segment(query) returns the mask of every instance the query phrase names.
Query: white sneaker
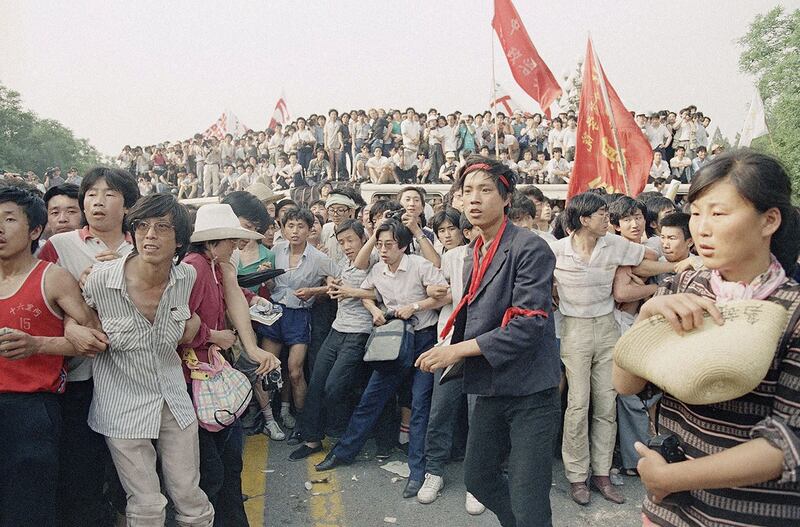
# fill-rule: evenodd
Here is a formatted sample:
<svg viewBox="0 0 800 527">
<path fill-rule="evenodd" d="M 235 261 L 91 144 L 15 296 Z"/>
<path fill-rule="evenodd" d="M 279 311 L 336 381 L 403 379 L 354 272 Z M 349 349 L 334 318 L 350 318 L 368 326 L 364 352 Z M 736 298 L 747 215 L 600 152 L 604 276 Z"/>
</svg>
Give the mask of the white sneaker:
<svg viewBox="0 0 800 527">
<path fill-rule="evenodd" d="M 475 498 L 471 493 L 467 492 L 466 494 L 465 507 L 468 514 L 473 515 L 479 515 L 483 513 L 487 508 Z"/>
<path fill-rule="evenodd" d="M 296 421 L 294 417 L 289 412 L 283 413 L 282 411 L 281 415 L 281 419 L 285 427 L 290 429 L 294 429 L 296 425 Z"/>
<path fill-rule="evenodd" d="M 285 439 L 285 433 L 281 429 L 277 422 L 273 420 L 266 422 L 263 429 L 263 433 L 269 436 L 273 440 L 277 441 L 281 441 Z"/>
<path fill-rule="evenodd" d="M 443 477 L 427 473 L 425 479 L 417 495 L 417 501 L 422 504 L 429 504 L 434 502 L 437 498 L 439 493 L 444 486 Z"/>
</svg>

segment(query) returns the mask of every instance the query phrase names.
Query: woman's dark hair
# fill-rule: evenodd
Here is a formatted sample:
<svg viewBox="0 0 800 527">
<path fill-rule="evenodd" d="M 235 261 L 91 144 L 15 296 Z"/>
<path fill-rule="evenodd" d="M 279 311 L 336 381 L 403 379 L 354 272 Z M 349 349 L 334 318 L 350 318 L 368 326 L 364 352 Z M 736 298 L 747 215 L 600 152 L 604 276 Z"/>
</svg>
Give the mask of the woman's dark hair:
<svg viewBox="0 0 800 527">
<path fill-rule="evenodd" d="M 466 159 L 465 163 L 456 173 L 456 186 L 463 191 L 464 182 L 466 178 L 465 174 L 470 173 L 470 169 L 473 165 L 480 164 L 486 164 L 488 168 L 483 169 L 491 178 L 494 182 L 502 199 L 504 200 L 513 193 L 516 187 L 517 175 L 512 169 L 498 160 L 477 155 L 471 155 Z M 501 177 L 504 178 L 508 185 L 502 182 Z M 508 213 L 508 206 L 504 208 L 504 212 Z"/>
<path fill-rule="evenodd" d="M 177 261 L 180 262 L 188 250 L 193 228 L 189 213 L 186 207 L 178 202 L 171 194 L 159 193 L 143 197 L 130 209 L 127 216 L 128 228 L 134 238 L 133 251 L 135 255 L 137 251 L 135 240 L 136 235 L 135 230 L 136 224 L 144 220 L 166 216 L 170 217 L 174 228 L 176 244 L 176 251 Z"/>
<path fill-rule="evenodd" d="M 283 220 L 282 226 L 286 224 L 289 221 L 300 221 L 304 222 L 308 225 L 309 229 L 312 228 L 315 220 L 313 213 L 307 208 L 296 208 L 294 207 L 287 210 Z"/>
<path fill-rule="evenodd" d="M 732 184 L 741 196 L 752 204 L 756 210 L 762 213 L 772 208 L 777 208 L 781 215 L 781 224 L 771 238 L 770 250 L 783 267 L 787 275 L 792 275 L 797 263 L 798 252 L 800 252 L 800 215 L 791 202 L 791 181 L 785 169 L 778 160 L 770 156 L 747 149 L 740 149 L 719 155 L 699 170 L 692 179 L 687 199 L 690 204 L 698 199 L 716 183 L 725 180 Z"/>
<path fill-rule="evenodd" d="M 23 211 L 27 219 L 29 225 L 28 232 L 32 232 L 38 227 L 44 228 L 47 223 L 47 210 L 44 202 L 41 197 L 20 187 L 12 186 L 2 186 L 0 189 L 0 204 L 10 202 L 17 204 Z M 31 241 L 31 253 L 33 254 L 38 247 L 41 231 L 39 237 Z"/>
<path fill-rule="evenodd" d="M 524 196 L 528 197 L 540 202 L 544 202 L 545 198 L 544 194 L 537 186 L 529 185 L 520 191 Z"/>
<path fill-rule="evenodd" d="M 221 203 L 230 205 L 237 217 L 244 218 L 254 225 L 258 233 L 264 234 L 273 221 L 262 202 L 254 195 L 245 191 L 234 191 L 222 199 Z"/>
<path fill-rule="evenodd" d="M 668 227 L 675 227 L 679 228 L 683 231 L 684 237 L 687 240 L 692 238 L 691 233 L 689 228 L 690 214 L 682 212 L 674 212 L 667 215 L 661 220 L 660 225 L 661 228 Z"/>
<path fill-rule="evenodd" d="M 365 231 L 363 226 L 361 222 L 357 220 L 352 219 L 348 219 L 343 222 L 339 227 L 335 229 L 335 236 L 337 237 L 341 234 L 351 229 L 362 241 L 365 237 Z"/>
<path fill-rule="evenodd" d="M 565 208 L 563 221 L 565 229 L 570 231 L 575 232 L 582 228 L 581 218 L 590 216 L 596 212 L 607 207 L 604 197 L 597 193 L 588 191 L 577 195 L 570 199 Z"/>
<path fill-rule="evenodd" d="M 85 196 L 91 187 L 97 183 L 99 179 L 104 179 L 109 188 L 122 194 L 125 208 L 132 208 L 140 196 L 137 179 L 129 172 L 122 169 L 105 167 L 101 167 L 92 168 L 83 178 L 80 186 L 78 198 L 79 207 L 83 216 L 83 223 L 86 224 L 84 205 Z M 126 232 L 127 221 L 123 217 L 123 231 Z"/>
<path fill-rule="evenodd" d="M 449 221 L 454 227 L 459 228 L 460 218 L 460 213 L 455 209 L 451 208 L 447 208 L 433 215 L 430 225 L 435 235 L 445 221 Z"/>
<path fill-rule="evenodd" d="M 375 236 L 377 240 L 382 232 L 390 232 L 393 238 L 404 251 L 405 251 L 408 255 L 412 239 L 412 235 L 409 229 L 403 225 L 401 221 L 393 218 L 391 218 L 384 221 L 376 231 Z"/>
</svg>

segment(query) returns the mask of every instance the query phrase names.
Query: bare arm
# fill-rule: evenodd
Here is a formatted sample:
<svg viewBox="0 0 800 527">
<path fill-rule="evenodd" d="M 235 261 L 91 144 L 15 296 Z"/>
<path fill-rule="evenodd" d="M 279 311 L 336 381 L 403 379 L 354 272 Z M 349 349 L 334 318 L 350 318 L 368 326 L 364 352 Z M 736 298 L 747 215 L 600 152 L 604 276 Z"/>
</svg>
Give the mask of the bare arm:
<svg viewBox="0 0 800 527">
<path fill-rule="evenodd" d="M 614 279 L 613 286 L 613 295 L 616 302 L 621 303 L 632 302 L 648 298 L 656 293 L 658 286 L 655 284 L 642 284 L 636 283 L 632 275 L 631 267 L 627 266 L 617 267 Z"/>
</svg>

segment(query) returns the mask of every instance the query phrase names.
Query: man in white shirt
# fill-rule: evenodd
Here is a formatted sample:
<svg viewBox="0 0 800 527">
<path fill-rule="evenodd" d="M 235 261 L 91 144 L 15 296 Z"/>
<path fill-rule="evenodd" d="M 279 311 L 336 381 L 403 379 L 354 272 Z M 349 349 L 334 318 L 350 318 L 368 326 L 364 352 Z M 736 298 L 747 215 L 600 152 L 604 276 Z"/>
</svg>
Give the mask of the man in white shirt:
<svg viewBox="0 0 800 527">
<path fill-rule="evenodd" d="M 623 504 L 625 498 L 611 483 L 609 477 L 616 436 L 616 395 L 611 382 L 612 350 L 619 336 L 619 328 L 613 314 L 614 304 L 612 289 L 615 272 L 619 265 L 640 265 L 644 258 L 655 259 L 656 254 L 642 245 L 632 243 L 619 236 L 608 234 L 609 218 L 608 207 L 601 196 L 591 191 L 572 197 L 565 210 L 565 227 L 573 234 L 550 245 L 556 256 L 555 284 L 559 300 L 559 309 L 564 318 L 561 324 L 561 355 L 570 389 L 564 423 L 562 454 L 567 478 L 571 485 L 570 496 L 577 504 L 586 505 L 590 500 L 590 492 L 586 484 L 591 465 L 593 484 L 607 500 Z M 589 400 L 593 406 L 591 440 L 589 436 Z"/>
<path fill-rule="evenodd" d="M 655 150 L 653 156 L 653 160 L 649 174 L 649 182 L 652 182 L 660 178 L 666 180 L 670 179 L 670 167 L 662 158 L 662 152 L 659 150 Z"/>
<path fill-rule="evenodd" d="M 547 165 L 548 182 L 552 184 L 564 184 L 569 182 L 570 176 L 570 167 L 566 159 L 562 158 L 562 150 L 559 146 L 552 149 L 552 157 Z"/>
<path fill-rule="evenodd" d="M 563 133 L 562 144 L 562 148 L 565 154 L 565 157 L 568 162 L 572 162 L 574 158 L 577 141 L 577 122 L 575 117 L 568 117 L 567 126 Z"/>
<path fill-rule="evenodd" d="M 454 114 L 449 114 L 447 117 L 447 124 L 439 129 L 441 133 L 442 137 L 443 150 L 446 152 L 455 152 L 457 149 L 457 139 L 458 127 L 456 123 L 456 119 Z"/>
<path fill-rule="evenodd" d="M 560 118 L 555 118 L 552 122 L 553 127 L 548 136 L 548 148 L 552 158 L 555 148 L 559 148 L 563 154 L 564 149 L 563 144 L 564 132 L 563 127 L 563 123 Z"/>
<path fill-rule="evenodd" d="M 383 151 L 382 147 L 376 146 L 373 151 L 373 156 L 366 162 L 366 166 L 369 176 L 370 183 L 389 183 L 394 182 L 394 178 L 391 161 L 387 157 L 383 157 L 382 153 Z"/>
<path fill-rule="evenodd" d="M 342 145 L 340 140 L 339 131 L 341 123 L 338 118 L 338 111 L 333 109 L 329 111 L 329 118 L 324 127 L 324 144 L 331 166 L 333 174 L 338 174 L 338 162 L 339 152 Z"/>
<path fill-rule="evenodd" d="M 646 129 L 646 135 L 652 149 L 660 151 L 663 157 L 664 152 L 669 146 L 672 140 L 672 135 L 668 128 L 661 122 L 658 114 L 656 112 L 650 116 L 650 122 Z"/>
</svg>

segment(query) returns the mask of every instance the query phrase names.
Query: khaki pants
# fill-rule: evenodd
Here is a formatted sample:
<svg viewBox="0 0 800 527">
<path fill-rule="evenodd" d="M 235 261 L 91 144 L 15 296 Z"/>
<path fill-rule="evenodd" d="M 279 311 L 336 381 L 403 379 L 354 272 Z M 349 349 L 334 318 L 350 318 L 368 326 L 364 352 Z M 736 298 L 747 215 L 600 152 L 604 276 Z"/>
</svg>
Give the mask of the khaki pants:
<svg viewBox="0 0 800 527">
<path fill-rule="evenodd" d="M 176 521 L 179 526 L 198 526 L 211 527 L 214 519 L 214 510 L 205 493 L 200 489 L 198 425 L 196 421 L 182 431 L 165 403 L 161 415 L 161 427 L 155 448 L 151 439 L 119 439 L 106 437 L 107 443 L 121 482 L 127 494 L 126 518 L 128 527 L 162 527 L 165 522 L 165 508 L 167 501 L 160 491 L 160 482 L 156 471 L 157 449 L 161 464 L 165 487 L 175 506 L 176 512 Z"/>
<path fill-rule="evenodd" d="M 616 395 L 612 383 L 612 354 L 613 348 L 620 335 L 619 328 L 612 313 L 593 318 L 579 318 L 564 316 L 560 331 L 561 343 L 561 358 L 565 368 L 569 390 L 563 430 L 562 455 L 566 476 L 570 484 L 587 480 L 590 464 L 594 476 L 609 476 L 616 436 Z M 590 399 L 593 408 L 590 440 L 589 436 L 589 409 Z"/>
<path fill-rule="evenodd" d="M 217 164 L 206 164 L 204 168 L 203 184 L 204 192 L 203 196 L 205 197 L 218 195 L 220 186 L 219 165 Z"/>
</svg>

